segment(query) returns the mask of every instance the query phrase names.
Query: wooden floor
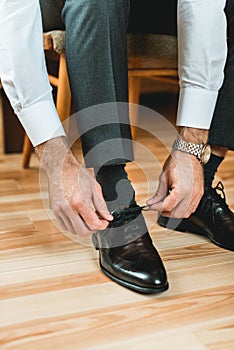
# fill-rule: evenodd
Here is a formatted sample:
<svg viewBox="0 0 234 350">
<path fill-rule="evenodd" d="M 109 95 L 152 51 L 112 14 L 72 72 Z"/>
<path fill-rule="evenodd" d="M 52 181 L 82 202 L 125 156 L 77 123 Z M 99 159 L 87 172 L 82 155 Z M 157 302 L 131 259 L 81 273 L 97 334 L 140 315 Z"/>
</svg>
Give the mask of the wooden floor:
<svg viewBox="0 0 234 350">
<path fill-rule="evenodd" d="M 161 228 L 155 222 L 157 213 L 149 213 L 145 216 L 153 239 L 165 263 L 167 269 L 170 286 L 168 291 L 158 295 L 146 296 L 132 292 L 112 282 L 100 272 L 98 264 L 98 253 L 90 246 L 77 243 L 63 236 L 49 220 L 40 197 L 38 178 L 38 162 L 34 155 L 30 170 L 21 170 L 21 155 L 2 155 L 0 157 L 0 254 L 1 263 L 0 272 L 0 349 L 35 350 L 117 349 L 198 350 L 234 350 L 234 253 L 217 247 L 204 238 L 196 235 L 171 232 Z M 155 154 L 160 165 L 168 154 L 160 142 L 143 133 L 136 138 L 137 143 L 150 150 L 150 157 L 138 151 L 137 162 L 128 165 L 129 175 L 135 187 L 139 203 L 143 204 L 156 187 L 159 166 L 152 175 L 151 155 Z M 221 166 L 216 181 L 222 179 L 226 192 L 228 202 L 234 210 L 234 153 L 230 153 Z"/>
</svg>

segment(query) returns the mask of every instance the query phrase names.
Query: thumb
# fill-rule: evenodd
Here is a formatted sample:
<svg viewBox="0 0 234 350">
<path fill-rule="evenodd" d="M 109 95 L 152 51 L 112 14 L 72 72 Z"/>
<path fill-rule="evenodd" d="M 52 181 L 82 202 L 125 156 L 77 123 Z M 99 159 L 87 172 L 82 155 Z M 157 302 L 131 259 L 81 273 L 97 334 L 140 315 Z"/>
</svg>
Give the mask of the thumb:
<svg viewBox="0 0 234 350">
<path fill-rule="evenodd" d="M 147 205 L 151 206 L 155 205 L 155 204 L 163 201 L 167 195 L 168 193 L 168 187 L 166 183 L 165 178 L 164 176 L 161 176 L 159 180 L 159 183 L 158 188 L 155 195 L 146 201 Z M 152 209 L 151 207 L 150 209 Z"/>
<path fill-rule="evenodd" d="M 165 197 L 161 198 L 161 200 L 153 202 L 150 206 L 150 210 L 155 210 L 161 212 L 171 212 L 176 206 L 178 202 L 178 196 L 176 192 L 177 191 L 172 191 Z M 154 199 L 156 196 L 152 198 Z"/>
<path fill-rule="evenodd" d="M 178 193 L 174 188 L 167 196 L 163 202 L 163 206 L 161 210 L 165 211 L 166 212 L 170 212 L 177 206 L 178 202 Z"/>
</svg>

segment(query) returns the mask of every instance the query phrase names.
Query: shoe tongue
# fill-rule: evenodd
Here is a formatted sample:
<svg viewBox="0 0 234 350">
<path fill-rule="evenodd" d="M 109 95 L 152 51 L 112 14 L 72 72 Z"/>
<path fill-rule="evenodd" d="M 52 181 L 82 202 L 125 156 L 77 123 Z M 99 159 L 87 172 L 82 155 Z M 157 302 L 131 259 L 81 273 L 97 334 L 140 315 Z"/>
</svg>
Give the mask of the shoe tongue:
<svg viewBox="0 0 234 350">
<path fill-rule="evenodd" d="M 212 188 L 211 194 L 210 194 L 214 202 L 218 203 L 218 205 L 224 209 L 230 210 L 226 202 L 226 200 L 225 193 L 220 188 L 214 187 L 216 188 Z"/>
<path fill-rule="evenodd" d="M 224 203 L 226 204 L 225 195 L 224 190 L 223 192 L 223 188 L 220 188 L 217 186 L 213 188 L 211 187 L 205 187 L 204 190 L 204 196 L 208 196 L 209 194 L 216 199 L 218 199 Z"/>
<path fill-rule="evenodd" d="M 204 194 L 206 194 L 214 189 L 211 187 L 206 186 L 205 188 L 204 186 Z"/>
</svg>

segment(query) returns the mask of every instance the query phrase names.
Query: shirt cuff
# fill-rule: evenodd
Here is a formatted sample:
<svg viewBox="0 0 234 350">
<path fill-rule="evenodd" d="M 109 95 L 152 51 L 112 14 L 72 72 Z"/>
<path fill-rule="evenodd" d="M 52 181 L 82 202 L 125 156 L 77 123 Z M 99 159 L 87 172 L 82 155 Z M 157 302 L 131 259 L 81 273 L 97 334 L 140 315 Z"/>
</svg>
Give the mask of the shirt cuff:
<svg viewBox="0 0 234 350">
<path fill-rule="evenodd" d="M 191 87 L 183 88 L 180 91 L 179 103 L 177 117 L 177 125 L 180 126 L 190 127 L 204 129 L 209 129 L 212 120 L 217 99 L 218 93 L 217 91 L 212 91 L 204 89 Z"/>
<path fill-rule="evenodd" d="M 23 109 L 18 113 L 18 117 L 34 147 L 53 138 L 60 136 L 65 136 L 65 132 L 62 125 L 53 102 L 49 100 L 38 102 L 29 107 Z"/>
</svg>

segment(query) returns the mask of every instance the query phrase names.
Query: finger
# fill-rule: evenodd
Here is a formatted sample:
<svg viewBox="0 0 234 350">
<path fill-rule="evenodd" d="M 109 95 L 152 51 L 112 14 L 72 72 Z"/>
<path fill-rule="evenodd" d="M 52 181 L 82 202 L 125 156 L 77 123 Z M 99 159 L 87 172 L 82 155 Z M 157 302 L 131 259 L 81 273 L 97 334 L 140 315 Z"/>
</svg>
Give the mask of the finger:
<svg viewBox="0 0 234 350">
<path fill-rule="evenodd" d="M 84 236 L 92 233 L 92 232 L 89 228 L 84 222 L 83 220 L 77 212 L 67 203 L 67 205 L 63 207 L 60 216 L 64 222 L 68 231 L 73 234 L 81 236 Z"/>
<path fill-rule="evenodd" d="M 71 207 L 71 210 L 69 214 L 69 220 L 71 224 L 73 229 L 73 233 L 80 236 L 86 236 L 93 233 L 85 223 L 82 218 L 73 211 Z"/>
<path fill-rule="evenodd" d="M 59 229 L 62 231 L 67 231 L 73 234 L 75 234 L 74 228 L 73 227 L 69 219 L 69 218 L 64 215 L 64 212 L 62 212 L 61 211 L 60 216 L 57 216 L 57 220 L 59 224 Z"/>
<path fill-rule="evenodd" d="M 168 218 L 172 217 L 172 213 L 170 212 L 165 211 L 161 211 L 160 214 L 162 216 L 168 217 Z"/>
<path fill-rule="evenodd" d="M 172 212 L 172 211 L 177 205 L 179 201 L 177 189 L 173 189 L 166 197 L 165 199 L 157 203 L 155 203 L 152 205 L 150 207 L 151 210 L 167 212 Z"/>
<path fill-rule="evenodd" d="M 58 229 L 62 231 L 67 230 L 66 226 L 64 222 L 61 217 L 57 216 L 56 217 L 57 225 L 55 225 L 59 228 Z"/>
<path fill-rule="evenodd" d="M 163 209 L 161 213 L 161 215 L 168 217 L 177 218 L 187 218 L 196 210 L 196 206 L 192 205 L 187 205 L 189 204 L 185 201 L 182 201 L 177 204 L 177 206 L 171 211 L 167 211 Z"/>
<path fill-rule="evenodd" d="M 98 187 L 94 193 L 93 192 L 93 196 L 92 201 L 93 199 L 93 204 L 97 212 L 104 220 L 111 221 L 113 220 L 113 216 L 110 213 L 108 209 L 105 201 L 103 197 L 101 189 L 99 191 Z"/>
<path fill-rule="evenodd" d="M 161 175 L 159 181 L 159 183 L 158 188 L 156 193 L 153 197 L 146 201 L 146 204 L 150 206 L 150 207 L 159 202 L 162 202 L 164 200 L 168 193 L 169 189 L 166 182 L 165 178 L 166 177 Z M 151 207 L 150 209 L 152 209 Z"/>
<path fill-rule="evenodd" d="M 105 220 L 100 220 L 97 214 L 94 210 L 91 203 L 87 203 L 83 201 L 77 205 L 76 204 L 76 208 L 74 207 L 82 218 L 85 223 L 91 231 L 102 230 L 106 228 L 107 228 L 109 221 Z"/>
<path fill-rule="evenodd" d="M 161 211 L 163 210 L 164 202 L 165 201 L 160 201 L 160 202 L 153 204 L 149 206 L 149 210 L 158 211 L 162 212 Z"/>
<path fill-rule="evenodd" d="M 55 210 L 54 210 L 56 218 L 57 218 L 61 227 L 62 231 L 67 231 L 72 234 L 82 236 L 87 235 L 91 233 L 90 229 L 86 226 L 82 219 L 79 215 L 66 200 L 60 202 L 60 207 Z"/>
<path fill-rule="evenodd" d="M 184 198 L 176 207 L 173 214 L 176 217 L 181 217 L 186 218 L 190 217 L 191 214 L 195 212 L 200 201 L 200 192 L 198 193 L 193 194 L 191 198 L 187 197 L 184 197 Z"/>
<path fill-rule="evenodd" d="M 163 211 L 168 211 L 170 212 L 174 210 L 180 202 L 181 200 L 177 188 L 173 188 L 170 192 L 165 199 L 163 203 Z"/>
<path fill-rule="evenodd" d="M 63 221 L 65 225 L 66 229 L 66 231 L 70 232 L 68 233 L 76 234 L 76 232 L 69 218 L 64 215 L 64 214 L 65 213 L 61 214 L 61 218 Z"/>
<path fill-rule="evenodd" d="M 194 206 L 190 206 L 192 205 L 186 200 L 181 200 L 170 212 L 170 217 L 175 218 L 188 218 L 191 214 L 193 210 Z M 168 211 L 165 211 L 163 208 L 163 214 L 161 215 L 168 215 Z"/>
<path fill-rule="evenodd" d="M 185 211 L 184 218 L 187 218 L 191 216 L 191 214 L 195 212 L 199 203 L 199 200 L 193 200 L 192 204 L 189 205 L 186 212 Z"/>
</svg>

